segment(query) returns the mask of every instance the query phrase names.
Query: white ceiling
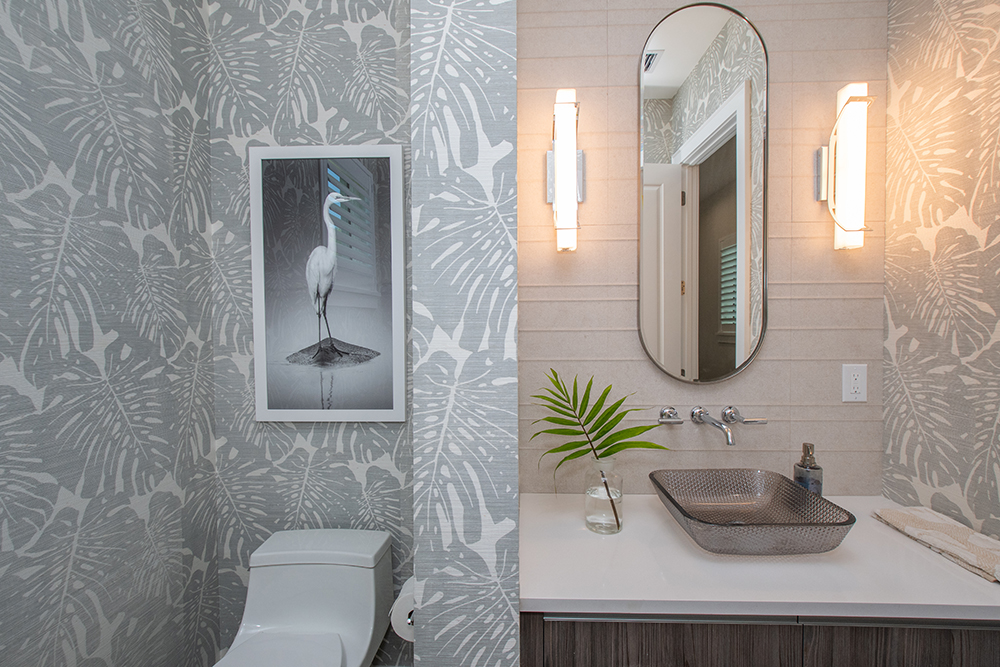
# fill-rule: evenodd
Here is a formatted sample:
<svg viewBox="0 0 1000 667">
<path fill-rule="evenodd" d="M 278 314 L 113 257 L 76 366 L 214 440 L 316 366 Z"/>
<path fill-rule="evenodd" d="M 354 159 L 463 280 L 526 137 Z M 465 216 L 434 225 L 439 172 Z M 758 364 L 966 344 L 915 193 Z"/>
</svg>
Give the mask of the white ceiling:
<svg viewBox="0 0 1000 667">
<path fill-rule="evenodd" d="M 694 6 L 673 14 L 658 25 L 648 39 L 643 54 L 660 49 L 664 52 L 651 70 L 643 74 L 643 99 L 672 98 L 724 25 L 734 14 L 721 8 L 710 6 Z"/>
</svg>

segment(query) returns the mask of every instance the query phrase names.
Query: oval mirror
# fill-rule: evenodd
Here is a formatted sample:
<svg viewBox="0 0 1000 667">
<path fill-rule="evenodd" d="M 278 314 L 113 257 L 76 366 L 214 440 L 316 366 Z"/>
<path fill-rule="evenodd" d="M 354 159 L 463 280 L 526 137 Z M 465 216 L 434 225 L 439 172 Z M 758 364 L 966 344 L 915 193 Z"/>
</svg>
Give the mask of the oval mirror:
<svg viewBox="0 0 1000 667">
<path fill-rule="evenodd" d="M 722 380 L 746 368 L 760 347 L 766 323 L 765 210 L 767 63 L 765 47 L 755 28 L 738 12 L 718 5 L 702 4 L 679 8 L 661 21 L 647 39 L 640 64 L 640 167 L 641 181 L 639 245 L 639 333 L 646 352 L 661 369 L 679 380 L 700 383 Z"/>
</svg>

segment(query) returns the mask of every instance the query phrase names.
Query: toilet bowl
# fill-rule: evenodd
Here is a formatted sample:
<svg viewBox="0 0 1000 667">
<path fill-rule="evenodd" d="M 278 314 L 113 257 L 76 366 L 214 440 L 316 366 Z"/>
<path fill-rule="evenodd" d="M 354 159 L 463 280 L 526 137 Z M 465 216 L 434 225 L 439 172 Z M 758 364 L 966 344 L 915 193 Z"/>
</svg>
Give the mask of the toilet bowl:
<svg viewBox="0 0 1000 667">
<path fill-rule="evenodd" d="M 389 533 L 384 532 L 344 529 L 321 529 L 278 532 L 271 536 L 251 555 L 248 592 L 241 625 L 232 646 L 215 667 L 369 667 L 388 627 L 393 594 Z"/>
</svg>

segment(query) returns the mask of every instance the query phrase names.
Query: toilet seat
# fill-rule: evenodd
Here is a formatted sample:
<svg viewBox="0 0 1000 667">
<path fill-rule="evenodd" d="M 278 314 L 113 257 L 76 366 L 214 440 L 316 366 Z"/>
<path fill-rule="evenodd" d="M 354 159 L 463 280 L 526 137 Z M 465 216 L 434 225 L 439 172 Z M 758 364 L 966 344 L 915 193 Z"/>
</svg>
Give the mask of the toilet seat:
<svg viewBox="0 0 1000 667">
<path fill-rule="evenodd" d="M 324 634 L 301 634 L 286 632 L 275 632 L 261 631 L 255 633 L 229 650 L 223 659 L 216 663 L 217 667 L 343 667 L 343 649 L 340 636 L 334 633 Z"/>
</svg>

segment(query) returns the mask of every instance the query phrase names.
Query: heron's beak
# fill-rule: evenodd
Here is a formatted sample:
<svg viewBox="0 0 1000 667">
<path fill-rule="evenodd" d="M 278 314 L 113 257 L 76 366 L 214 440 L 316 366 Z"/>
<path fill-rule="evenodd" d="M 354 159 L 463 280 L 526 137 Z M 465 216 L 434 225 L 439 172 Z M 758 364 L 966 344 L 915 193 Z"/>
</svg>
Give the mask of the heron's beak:
<svg viewBox="0 0 1000 667">
<path fill-rule="evenodd" d="M 362 199 L 360 197 L 346 196 L 338 194 L 335 196 L 330 196 L 327 201 L 331 204 L 337 203 L 338 204 L 343 203 L 349 201 L 359 201 Z"/>
</svg>

